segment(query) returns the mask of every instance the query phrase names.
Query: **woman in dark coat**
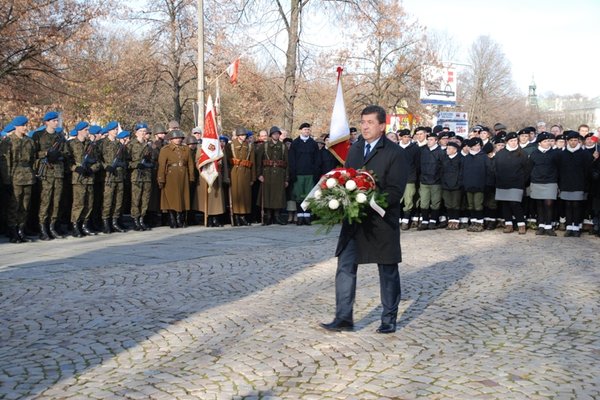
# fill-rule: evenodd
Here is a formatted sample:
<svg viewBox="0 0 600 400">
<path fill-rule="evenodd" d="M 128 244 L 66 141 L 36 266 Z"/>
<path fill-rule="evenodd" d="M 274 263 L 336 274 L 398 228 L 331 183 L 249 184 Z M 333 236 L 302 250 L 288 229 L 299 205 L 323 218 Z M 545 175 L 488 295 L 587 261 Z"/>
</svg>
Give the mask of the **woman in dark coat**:
<svg viewBox="0 0 600 400">
<path fill-rule="evenodd" d="M 579 237 L 581 234 L 581 225 L 583 221 L 583 209 L 589 188 L 591 169 L 593 158 L 592 154 L 582 148 L 579 132 L 574 131 L 566 131 L 564 134 L 566 138 L 567 142 L 565 150 L 561 151 L 558 160 L 559 177 L 558 184 L 560 192 L 560 198 L 564 201 L 566 217 L 566 228 L 565 237 Z"/>
<path fill-rule="evenodd" d="M 558 158 L 560 151 L 552 148 L 550 139 L 552 138 L 551 134 L 542 131 L 537 138 L 538 148 L 532 152 L 529 158 L 530 169 L 531 193 L 530 198 L 537 203 L 537 215 L 538 229 L 535 235 L 557 236 L 552 227 L 553 212 L 558 190 Z"/>
<path fill-rule="evenodd" d="M 495 170 L 496 191 L 495 200 L 503 202 L 503 216 L 505 223 L 504 233 L 511 233 L 514 231 L 513 222 L 513 216 L 518 225 L 518 234 L 525 234 L 526 230 L 525 219 L 523 209 L 521 204 L 524 190 L 528 177 L 528 156 L 521 148 L 518 143 L 518 136 L 516 132 L 509 132 L 506 137 L 506 146 L 495 155 L 495 162 L 494 166 Z"/>
</svg>

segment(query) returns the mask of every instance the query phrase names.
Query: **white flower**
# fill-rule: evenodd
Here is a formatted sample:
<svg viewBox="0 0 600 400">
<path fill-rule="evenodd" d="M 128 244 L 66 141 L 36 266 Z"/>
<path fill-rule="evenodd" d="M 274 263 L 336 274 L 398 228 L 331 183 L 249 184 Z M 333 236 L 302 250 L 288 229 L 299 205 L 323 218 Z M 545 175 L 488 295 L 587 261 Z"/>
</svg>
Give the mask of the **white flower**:
<svg viewBox="0 0 600 400">
<path fill-rule="evenodd" d="M 314 198 L 318 200 L 319 199 L 322 197 L 322 192 L 321 190 L 317 190 L 314 194 Z"/>
<path fill-rule="evenodd" d="M 327 188 L 331 189 L 335 187 L 337 185 L 338 181 L 334 178 L 328 178 L 326 182 L 326 184 Z"/>
<path fill-rule="evenodd" d="M 355 181 L 350 179 L 345 184 L 345 188 L 350 191 L 352 191 L 356 189 L 357 187 L 357 185 Z"/>
<path fill-rule="evenodd" d="M 367 195 L 361 192 L 356 195 L 356 199 L 357 203 L 361 203 L 361 204 L 366 202 L 367 200 Z"/>
<path fill-rule="evenodd" d="M 336 199 L 331 199 L 328 204 L 328 206 L 331 210 L 335 210 L 339 208 L 340 204 L 338 200 Z"/>
</svg>

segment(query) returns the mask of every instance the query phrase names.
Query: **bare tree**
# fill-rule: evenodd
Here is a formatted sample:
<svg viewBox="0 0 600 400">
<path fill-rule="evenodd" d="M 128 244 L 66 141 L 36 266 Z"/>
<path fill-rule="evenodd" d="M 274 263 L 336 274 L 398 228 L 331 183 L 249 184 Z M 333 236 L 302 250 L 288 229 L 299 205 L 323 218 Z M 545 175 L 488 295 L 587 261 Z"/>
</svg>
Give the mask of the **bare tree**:
<svg viewBox="0 0 600 400">
<path fill-rule="evenodd" d="M 462 83 L 460 90 L 462 101 L 468 111 L 470 125 L 477 124 L 491 123 L 502 120 L 507 110 L 513 108 L 515 104 L 522 101 L 516 89 L 512 78 L 511 67 L 502 50 L 500 45 L 487 36 L 480 36 L 473 43 L 469 53 L 469 65 L 463 74 Z"/>
</svg>

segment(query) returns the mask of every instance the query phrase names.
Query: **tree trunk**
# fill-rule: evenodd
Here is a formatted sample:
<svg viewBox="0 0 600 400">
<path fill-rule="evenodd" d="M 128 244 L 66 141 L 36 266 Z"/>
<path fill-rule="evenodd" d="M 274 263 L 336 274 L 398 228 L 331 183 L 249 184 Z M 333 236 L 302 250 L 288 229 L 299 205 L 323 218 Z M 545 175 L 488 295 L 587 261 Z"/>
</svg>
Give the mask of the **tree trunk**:
<svg viewBox="0 0 600 400">
<path fill-rule="evenodd" d="M 296 94 L 296 84 L 297 56 L 299 37 L 300 16 L 302 5 L 302 0 L 291 0 L 291 13 L 288 28 L 288 43 L 286 55 L 285 80 L 284 83 L 284 101 L 285 107 L 283 119 L 283 127 L 289 132 L 293 132 L 294 114 L 294 105 Z"/>
</svg>

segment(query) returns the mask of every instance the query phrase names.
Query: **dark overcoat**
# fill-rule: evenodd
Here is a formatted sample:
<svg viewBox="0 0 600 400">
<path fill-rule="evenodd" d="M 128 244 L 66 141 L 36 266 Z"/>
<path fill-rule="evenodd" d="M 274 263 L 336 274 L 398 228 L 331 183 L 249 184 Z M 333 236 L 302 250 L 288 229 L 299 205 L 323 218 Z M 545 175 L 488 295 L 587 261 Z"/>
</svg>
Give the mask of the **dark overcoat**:
<svg viewBox="0 0 600 400">
<path fill-rule="evenodd" d="M 363 155 L 366 142 L 362 139 L 353 144 L 350 149 L 345 163 L 345 167 L 373 171 L 376 177 L 378 190 L 387 194 L 388 204 L 384 218 L 369 208 L 366 216 L 361 223 L 350 224 L 344 221 L 340 234 L 336 251 L 337 257 L 351 239 L 355 239 L 357 247 L 357 264 L 371 263 L 384 264 L 395 264 L 401 262 L 400 234 L 399 221 L 401 210 L 400 202 L 404 192 L 408 177 L 408 164 L 405 156 L 398 145 L 392 142 L 384 136 L 382 136 L 365 161 Z"/>
</svg>

